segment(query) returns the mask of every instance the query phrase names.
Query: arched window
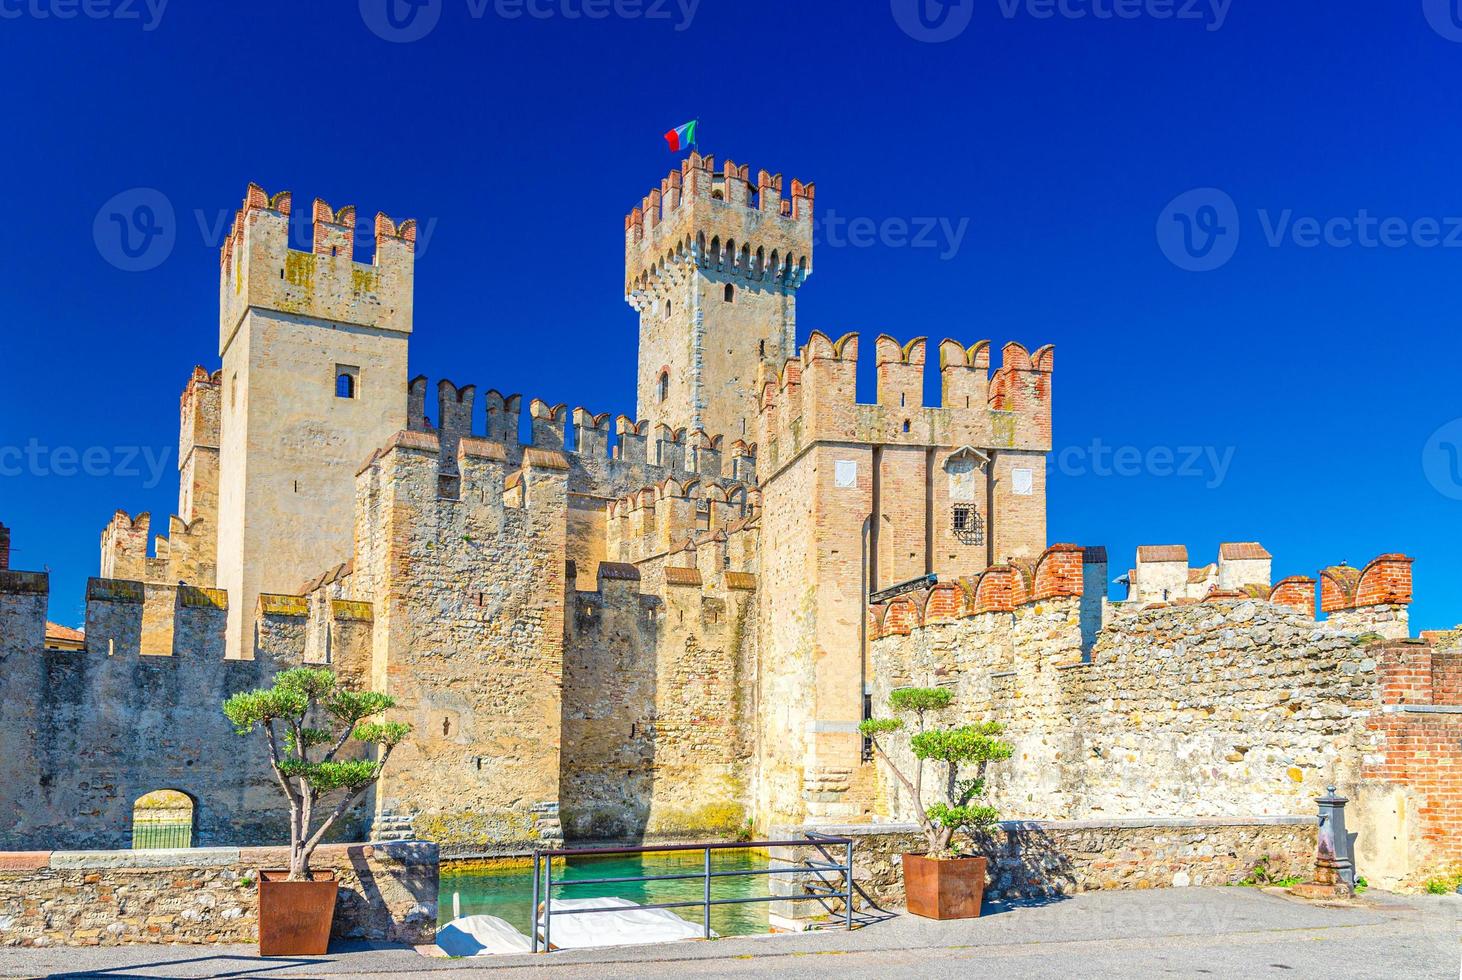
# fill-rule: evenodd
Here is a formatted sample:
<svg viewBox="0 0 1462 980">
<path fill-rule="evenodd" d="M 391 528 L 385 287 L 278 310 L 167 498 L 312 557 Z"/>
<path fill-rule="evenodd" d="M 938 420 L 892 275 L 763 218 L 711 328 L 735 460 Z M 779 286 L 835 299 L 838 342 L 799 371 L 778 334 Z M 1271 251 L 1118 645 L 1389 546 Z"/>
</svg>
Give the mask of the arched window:
<svg viewBox="0 0 1462 980">
<path fill-rule="evenodd" d="M 343 399 L 353 399 L 357 397 L 358 380 L 359 368 L 342 365 L 336 365 L 336 397 Z"/>
<path fill-rule="evenodd" d="M 669 380 L 668 371 L 662 371 L 658 378 L 657 387 L 658 401 L 663 402 L 667 399 L 668 395 Z"/>
<path fill-rule="evenodd" d="M 664 306 L 664 316 L 668 319 L 672 313 L 672 305 L 671 301 L 667 299 Z"/>
<path fill-rule="evenodd" d="M 735 285 L 729 283 L 725 285 L 724 292 L 724 302 L 729 303 L 734 303 L 735 295 Z"/>
<path fill-rule="evenodd" d="M 195 815 L 194 801 L 187 794 L 174 790 L 158 790 L 147 793 L 135 801 L 133 809 L 133 849 L 188 848 L 193 846 Z"/>
</svg>

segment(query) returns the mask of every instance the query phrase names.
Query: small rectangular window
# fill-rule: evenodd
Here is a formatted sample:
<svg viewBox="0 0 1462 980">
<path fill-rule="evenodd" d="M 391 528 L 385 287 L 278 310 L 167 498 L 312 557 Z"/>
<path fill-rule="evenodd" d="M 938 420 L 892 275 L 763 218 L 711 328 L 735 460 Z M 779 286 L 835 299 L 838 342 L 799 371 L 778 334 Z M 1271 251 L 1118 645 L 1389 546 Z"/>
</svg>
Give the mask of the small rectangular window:
<svg viewBox="0 0 1462 980">
<path fill-rule="evenodd" d="M 335 393 L 337 398 L 344 399 L 355 399 L 359 397 L 360 370 L 357 366 L 342 365 L 336 364 L 335 369 Z"/>
</svg>

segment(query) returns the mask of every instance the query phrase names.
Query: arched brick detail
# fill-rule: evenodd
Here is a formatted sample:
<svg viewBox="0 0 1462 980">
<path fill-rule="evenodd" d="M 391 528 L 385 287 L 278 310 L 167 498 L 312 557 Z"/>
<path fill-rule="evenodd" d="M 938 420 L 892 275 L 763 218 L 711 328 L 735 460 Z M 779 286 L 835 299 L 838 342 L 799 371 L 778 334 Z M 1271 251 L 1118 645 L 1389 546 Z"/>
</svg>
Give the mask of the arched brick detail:
<svg viewBox="0 0 1462 980">
<path fill-rule="evenodd" d="M 1315 579 L 1302 576 L 1292 576 L 1282 580 L 1276 584 L 1269 596 L 1269 602 L 1305 615 L 1312 619 L 1315 617 Z"/>
<path fill-rule="evenodd" d="M 889 603 L 883 622 L 883 636 L 907 635 L 920 625 L 919 607 L 911 596 L 900 596 Z"/>
<path fill-rule="evenodd" d="M 1412 559 L 1402 554 L 1386 554 L 1378 557 L 1370 562 L 1361 573 L 1355 596 L 1354 605 L 1359 608 L 1381 605 L 1409 605 L 1412 600 Z"/>
<path fill-rule="evenodd" d="M 1320 572 L 1321 598 L 1321 609 L 1325 614 L 1355 608 L 1355 595 L 1361 576 L 1360 570 L 1347 565 L 1327 567 Z"/>
<path fill-rule="evenodd" d="M 1018 576 L 1014 568 L 1006 565 L 988 567 L 980 576 L 975 587 L 974 609 L 977 613 L 992 612 L 1008 612 L 1013 610 L 1016 604 L 1014 600 L 1015 582 Z"/>
<path fill-rule="evenodd" d="M 1082 595 L 1084 588 L 1084 547 L 1074 544 L 1056 544 L 1047 549 L 1042 555 L 1035 568 L 1032 598 L 1037 601 L 1058 597 L 1076 597 Z"/>
<path fill-rule="evenodd" d="M 930 589 L 924 601 L 922 621 L 926 625 L 942 622 L 950 622 L 966 614 L 967 606 L 965 590 L 956 582 L 944 582 L 937 584 Z"/>
</svg>

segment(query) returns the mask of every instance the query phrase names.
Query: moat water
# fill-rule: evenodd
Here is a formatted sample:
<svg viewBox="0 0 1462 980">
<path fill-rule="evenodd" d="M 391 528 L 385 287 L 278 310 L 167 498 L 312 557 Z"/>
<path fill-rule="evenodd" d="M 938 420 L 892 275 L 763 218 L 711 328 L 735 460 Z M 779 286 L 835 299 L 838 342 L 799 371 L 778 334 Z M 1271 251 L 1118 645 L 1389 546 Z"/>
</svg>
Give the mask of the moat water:
<svg viewBox="0 0 1462 980">
<path fill-rule="evenodd" d="M 460 896 L 461 916 L 484 914 L 500 917 L 528 936 L 532 920 L 532 862 L 506 861 L 443 867 L 440 878 L 439 924 L 445 925 L 453 916 L 453 892 Z M 632 855 L 567 859 L 567 865 L 555 862 L 554 881 L 576 881 L 587 879 L 692 873 L 704 870 L 704 852 Z M 668 881 L 569 886 L 554 889 L 555 898 L 618 897 L 642 904 L 700 900 L 704 892 L 703 878 Z M 768 932 L 768 903 L 749 903 L 712 908 L 712 930 L 723 936 L 760 934 Z M 768 894 L 768 875 L 712 878 L 712 899 L 749 897 Z M 723 850 L 712 852 L 712 870 L 747 870 L 767 867 L 766 852 L 747 850 Z M 699 906 L 670 910 L 699 925 L 703 913 Z"/>
</svg>

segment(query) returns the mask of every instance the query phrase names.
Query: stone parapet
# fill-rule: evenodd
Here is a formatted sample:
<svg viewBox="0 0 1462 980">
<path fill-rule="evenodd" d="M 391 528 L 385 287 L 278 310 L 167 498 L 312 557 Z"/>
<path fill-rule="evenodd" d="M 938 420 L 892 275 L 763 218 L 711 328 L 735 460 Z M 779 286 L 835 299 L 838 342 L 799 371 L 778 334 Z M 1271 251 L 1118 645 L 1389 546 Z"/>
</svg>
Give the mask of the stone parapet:
<svg viewBox="0 0 1462 980">
<path fill-rule="evenodd" d="M 213 848 L 200 849 L 30 852 L 0 852 L 0 906 L 8 912 L 0 921 L 0 946 L 103 945 L 174 943 L 239 944 L 257 942 L 259 871 L 287 866 L 288 848 Z M 436 844 L 410 841 L 393 843 L 321 845 L 311 863 L 315 871 L 334 871 L 339 887 L 331 938 L 419 945 L 435 941 L 439 860 Z"/>
</svg>

